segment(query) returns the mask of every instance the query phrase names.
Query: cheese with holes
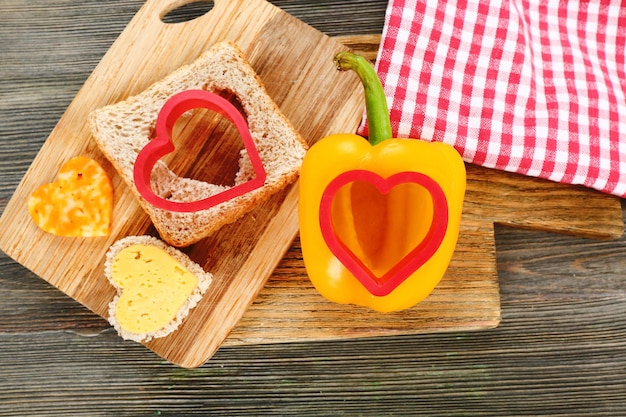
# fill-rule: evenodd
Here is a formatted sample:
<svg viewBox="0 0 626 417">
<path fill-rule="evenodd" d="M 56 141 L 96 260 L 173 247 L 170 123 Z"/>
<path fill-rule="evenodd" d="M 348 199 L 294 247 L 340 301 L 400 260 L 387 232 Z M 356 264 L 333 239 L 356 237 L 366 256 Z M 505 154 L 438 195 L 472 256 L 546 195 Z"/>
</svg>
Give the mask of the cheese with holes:
<svg viewBox="0 0 626 417">
<path fill-rule="evenodd" d="M 80 156 L 71 159 L 62 166 L 55 181 L 41 186 L 32 193 L 28 202 L 28 210 L 35 223 L 43 230 L 58 236 L 83 237 L 107 236 L 110 232 L 112 213 L 113 190 L 111 182 L 107 174 L 97 162 L 84 156 Z"/>
<path fill-rule="evenodd" d="M 150 333 L 165 327 L 174 320 L 178 312 L 192 293 L 198 282 L 197 278 L 180 263 L 161 248 L 152 245 L 136 244 L 123 249 L 112 259 L 110 280 L 121 290 L 121 295 L 115 306 L 114 316 L 119 325 L 126 331 L 138 334 Z"/>
</svg>

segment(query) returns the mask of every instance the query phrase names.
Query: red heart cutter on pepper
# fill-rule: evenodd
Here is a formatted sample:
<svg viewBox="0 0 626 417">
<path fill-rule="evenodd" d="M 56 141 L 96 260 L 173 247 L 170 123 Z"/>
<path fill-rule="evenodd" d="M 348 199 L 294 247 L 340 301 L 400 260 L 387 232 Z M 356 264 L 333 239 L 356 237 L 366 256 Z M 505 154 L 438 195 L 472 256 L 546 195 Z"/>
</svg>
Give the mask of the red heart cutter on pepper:
<svg viewBox="0 0 626 417">
<path fill-rule="evenodd" d="M 263 186 L 266 178 L 266 172 L 253 140 L 245 119 L 236 107 L 227 100 L 218 95 L 205 90 L 186 90 L 171 97 L 164 105 L 158 115 L 156 123 L 156 137 L 149 142 L 138 154 L 134 167 L 134 181 L 138 191 L 148 202 L 162 209 L 179 212 L 193 212 L 207 209 Z M 185 112 L 198 108 L 203 108 L 217 112 L 233 123 L 239 132 L 255 173 L 255 177 L 249 181 L 236 185 L 221 192 L 200 200 L 185 202 L 168 200 L 154 193 L 152 189 L 150 179 L 153 168 L 160 158 L 176 149 L 170 138 L 176 120 Z"/>
<path fill-rule="evenodd" d="M 331 181 L 325 189 L 321 198 L 319 217 L 321 232 L 326 243 L 333 254 L 361 283 L 370 293 L 376 296 L 385 296 L 396 288 L 413 273 L 432 257 L 440 246 L 446 233 L 448 222 L 448 206 L 446 197 L 442 189 L 436 181 L 424 174 L 416 172 L 401 172 L 391 176 L 386 179 L 371 171 L 363 170 L 353 170 L 344 172 Z M 404 183 L 415 183 L 425 188 L 431 196 L 433 205 L 433 218 L 428 232 L 422 241 L 381 277 L 377 277 L 354 253 L 338 236 L 334 227 L 331 213 L 333 200 L 337 192 L 344 186 L 355 181 L 366 181 L 374 185 L 381 194 L 387 194 L 395 186 Z"/>
</svg>

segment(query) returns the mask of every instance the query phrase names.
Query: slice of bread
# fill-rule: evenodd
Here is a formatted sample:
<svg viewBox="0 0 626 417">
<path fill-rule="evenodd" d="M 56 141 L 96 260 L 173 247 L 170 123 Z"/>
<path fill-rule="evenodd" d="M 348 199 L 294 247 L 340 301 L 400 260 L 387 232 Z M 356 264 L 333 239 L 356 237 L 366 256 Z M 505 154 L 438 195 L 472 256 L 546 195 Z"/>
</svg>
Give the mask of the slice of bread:
<svg viewBox="0 0 626 417">
<path fill-rule="evenodd" d="M 188 314 L 198 303 L 212 282 L 213 276 L 190 259 L 187 255 L 152 236 L 128 236 L 117 241 L 110 247 L 106 255 L 104 266 L 104 273 L 108 280 L 117 289 L 117 294 L 109 304 L 108 313 L 108 321 L 124 339 L 140 342 L 146 342 L 154 338 L 164 337 L 177 329 Z M 114 262 L 121 251 L 135 245 L 152 246 L 164 251 L 197 279 L 192 292 L 184 301 L 175 313 L 174 318 L 165 325 L 155 330 L 143 333 L 130 330 L 122 325 L 116 317 L 117 305 L 125 291 L 131 292 L 131 284 L 126 288 L 114 280 Z M 139 265 L 125 265 L 126 269 L 120 272 L 126 275 L 125 279 L 144 281 L 132 283 L 135 287 L 144 285 L 151 288 L 145 291 L 141 298 L 145 300 L 138 299 L 134 300 L 125 299 L 125 303 L 133 303 L 149 306 L 140 312 L 148 316 L 156 314 L 149 309 L 163 309 L 168 308 L 162 300 L 171 300 L 173 286 L 162 284 L 160 288 L 155 288 L 154 282 L 149 282 L 150 278 L 144 275 L 150 271 L 142 272 Z M 142 254 L 138 252 L 135 258 L 140 265 L 144 261 L 148 264 L 154 261 L 149 259 L 141 259 Z M 153 300 L 146 299 L 148 293 L 156 295 Z M 145 254 L 142 258 L 148 258 Z M 175 269 L 180 272 L 180 268 Z"/>
<path fill-rule="evenodd" d="M 90 114 L 89 124 L 96 143 L 137 197 L 141 205 L 151 218 L 162 239 L 172 246 L 183 247 L 194 243 L 212 234 L 223 226 L 236 220 L 278 191 L 296 179 L 307 147 L 306 143 L 268 94 L 260 79 L 239 48 L 232 42 L 221 42 L 214 45 L 191 64 L 181 67 L 139 94 L 118 103 L 95 110 Z M 164 103 L 175 94 L 188 89 L 202 89 L 214 92 L 227 92 L 233 94 L 241 105 L 252 136 L 264 166 L 267 176 L 264 186 L 211 208 L 195 212 L 176 212 L 164 210 L 151 205 L 141 197 L 133 182 L 133 167 L 138 153 L 151 139 L 158 114 Z M 177 176 L 163 162 L 159 160 L 152 173 L 151 182 L 153 191 L 160 196 L 176 201 L 192 201 L 202 199 L 219 192 L 229 187 Z M 244 149 L 239 157 L 239 169 L 235 177 L 235 185 L 248 181 L 255 173 Z"/>
</svg>

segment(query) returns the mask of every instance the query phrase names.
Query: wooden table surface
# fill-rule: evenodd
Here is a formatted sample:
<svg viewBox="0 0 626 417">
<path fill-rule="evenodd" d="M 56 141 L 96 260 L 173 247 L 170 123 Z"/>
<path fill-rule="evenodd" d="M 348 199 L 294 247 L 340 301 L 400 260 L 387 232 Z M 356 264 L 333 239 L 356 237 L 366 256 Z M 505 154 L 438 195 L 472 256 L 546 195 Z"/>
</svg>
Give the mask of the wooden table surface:
<svg viewBox="0 0 626 417">
<path fill-rule="evenodd" d="M 222 347 L 210 361 L 196 369 L 183 369 L 165 362 L 140 344 L 122 341 L 106 322 L 0 252 L 0 416 L 35 415 L 135 416 L 238 415 L 480 416 L 626 416 L 626 238 L 603 241 L 497 226 L 495 235 L 503 320 L 496 329 L 472 332 L 383 337 L 337 341 L 290 343 Z M 0 1 L 0 208 L 1 212 L 44 141 L 97 63 L 140 7 L 141 0 L 81 1 L 60 0 Z M 271 2 L 329 35 L 370 41 L 382 32 L 386 0 L 318 1 L 283 0 Z M 279 266 L 275 274 L 289 274 Z"/>
</svg>

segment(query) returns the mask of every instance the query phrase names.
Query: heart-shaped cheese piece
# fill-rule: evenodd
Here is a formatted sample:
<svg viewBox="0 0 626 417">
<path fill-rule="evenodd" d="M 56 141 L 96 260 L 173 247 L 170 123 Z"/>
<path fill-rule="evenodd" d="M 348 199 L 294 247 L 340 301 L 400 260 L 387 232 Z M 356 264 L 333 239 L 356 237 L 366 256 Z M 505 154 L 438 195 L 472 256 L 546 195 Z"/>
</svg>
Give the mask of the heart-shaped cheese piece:
<svg viewBox="0 0 626 417">
<path fill-rule="evenodd" d="M 69 159 L 61 168 L 55 181 L 41 186 L 32 193 L 28 202 L 28 210 L 35 223 L 45 231 L 58 236 L 81 237 L 88 237 L 107 236 L 110 232 L 112 213 L 113 189 L 110 179 L 102 167 L 95 160 L 82 156 Z"/>
<path fill-rule="evenodd" d="M 149 244 L 135 244 L 121 250 L 112 260 L 109 277 L 113 284 L 120 290 L 121 294 L 117 300 L 113 313 L 116 321 L 125 331 L 137 334 L 148 334 L 164 328 L 169 324 L 173 322 L 178 312 L 193 292 L 198 283 L 196 276 L 177 260 L 168 254 L 164 249 Z"/>
<path fill-rule="evenodd" d="M 115 242 L 108 250 L 104 267 L 104 275 L 117 290 L 117 294 L 108 305 L 108 320 L 124 339 L 145 342 L 166 336 L 175 331 L 192 310 L 201 300 L 213 280 L 212 274 L 206 271 L 184 253 L 153 236 L 127 236 Z"/>
</svg>

